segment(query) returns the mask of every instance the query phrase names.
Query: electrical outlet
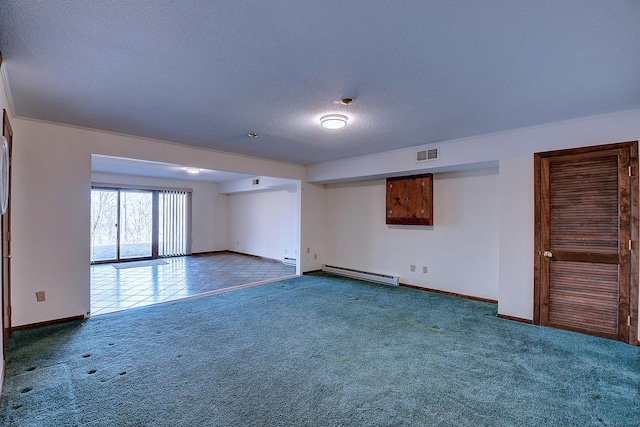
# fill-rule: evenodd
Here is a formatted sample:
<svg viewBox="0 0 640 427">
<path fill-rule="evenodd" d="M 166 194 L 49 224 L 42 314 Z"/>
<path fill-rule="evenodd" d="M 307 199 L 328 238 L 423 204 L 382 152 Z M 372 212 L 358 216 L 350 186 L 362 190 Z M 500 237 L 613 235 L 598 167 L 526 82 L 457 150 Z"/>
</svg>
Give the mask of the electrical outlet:
<svg viewBox="0 0 640 427">
<path fill-rule="evenodd" d="M 314 260 L 317 260 L 317 254 L 314 254 Z"/>
<path fill-rule="evenodd" d="M 425 273 L 425 275 L 428 271 L 427 266 L 423 266 L 423 273 Z"/>
<path fill-rule="evenodd" d="M 46 295 L 45 291 L 38 291 L 34 294 L 36 294 L 36 301 L 39 302 L 44 302 L 46 299 Z"/>
<path fill-rule="evenodd" d="M 410 270 L 411 272 L 415 272 L 416 268 L 416 266 L 414 265 L 410 265 Z"/>
<path fill-rule="evenodd" d="M 307 248 L 306 253 L 309 254 L 310 252 L 310 248 Z"/>
</svg>

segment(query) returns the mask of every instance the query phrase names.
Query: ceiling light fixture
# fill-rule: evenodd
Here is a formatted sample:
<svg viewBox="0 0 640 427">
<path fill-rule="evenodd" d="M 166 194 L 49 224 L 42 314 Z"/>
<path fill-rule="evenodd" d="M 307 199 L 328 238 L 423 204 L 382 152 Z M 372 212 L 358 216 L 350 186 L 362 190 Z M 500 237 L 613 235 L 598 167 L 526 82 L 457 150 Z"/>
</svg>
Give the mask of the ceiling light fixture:
<svg viewBox="0 0 640 427">
<path fill-rule="evenodd" d="M 187 173 L 192 174 L 198 174 L 202 171 L 201 170 L 200 168 L 190 167 L 186 167 L 185 169 Z"/>
<path fill-rule="evenodd" d="M 253 133 L 248 133 L 248 137 L 252 138 L 254 139 L 259 137 L 259 135 L 260 134 L 256 133 L 251 132 Z"/>
<path fill-rule="evenodd" d="M 346 116 L 338 114 L 331 114 L 320 117 L 320 121 L 323 128 L 330 129 L 340 129 L 346 126 L 348 119 Z"/>
</svg>

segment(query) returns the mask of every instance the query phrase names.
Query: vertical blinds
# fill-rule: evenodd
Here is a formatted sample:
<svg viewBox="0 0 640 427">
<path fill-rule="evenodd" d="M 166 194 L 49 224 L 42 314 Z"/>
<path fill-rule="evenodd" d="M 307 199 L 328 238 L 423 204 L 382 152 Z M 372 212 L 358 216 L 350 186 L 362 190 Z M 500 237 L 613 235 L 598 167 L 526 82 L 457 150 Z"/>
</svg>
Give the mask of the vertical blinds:
<svg viewBox="0 0 640 427">
<path fill-rule="evenodd" d="M 159 191 L 159 213 L 158 256 L 163 257 L 187 255 L 190 254 L 189 229 L 188 218 L 190 217 L 188 200 L 190 193 L 179 190 Z"/>
</svg>

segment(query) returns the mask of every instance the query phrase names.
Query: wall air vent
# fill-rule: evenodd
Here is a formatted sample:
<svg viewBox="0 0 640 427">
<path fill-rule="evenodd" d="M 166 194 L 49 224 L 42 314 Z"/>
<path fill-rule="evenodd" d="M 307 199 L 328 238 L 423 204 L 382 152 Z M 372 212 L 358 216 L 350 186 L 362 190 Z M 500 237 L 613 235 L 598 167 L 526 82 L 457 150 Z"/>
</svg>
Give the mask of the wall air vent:
<svg viewBox="0 0 640 427">
<path fill-rule="evenodd" d="M 297 263 L 297 261 L 295 258 L 287 257 L 285 256 L 282 261 L 282 262 L 284 265 L 296 267 Z"/>
<path fill-rule="evenodd" d="M 439 148 L 430 148 L 432 149 L 422 150 L 417 152 L 416 155 L 416 162 L 421 162 L 438 160 L 439 158 Z"/>
<path fill-rule="evenodd" d="M 253 179 L 253 185 L 259 185 L 259 181 L 260 183 L 259 179 Z"/>
</svg>

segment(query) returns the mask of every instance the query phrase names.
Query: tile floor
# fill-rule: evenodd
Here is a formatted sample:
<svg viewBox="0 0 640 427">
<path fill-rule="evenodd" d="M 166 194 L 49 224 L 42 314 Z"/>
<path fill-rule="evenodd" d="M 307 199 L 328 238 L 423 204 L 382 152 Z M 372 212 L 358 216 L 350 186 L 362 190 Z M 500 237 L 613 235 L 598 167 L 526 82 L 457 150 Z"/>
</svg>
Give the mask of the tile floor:
<svg viewBox="0 0 640 427">
<path fill-rule="evenodd" d="M 226 252 L 211 254 L 162 259 L 168 263 L 163 265 L 117 269 L 111 264 L 91 265 L 91 312 L 92 316 L 186 297 L 235 286 L 295 275 L 295 267 L 287 266 L 278 261 Z"/>
</svg>

